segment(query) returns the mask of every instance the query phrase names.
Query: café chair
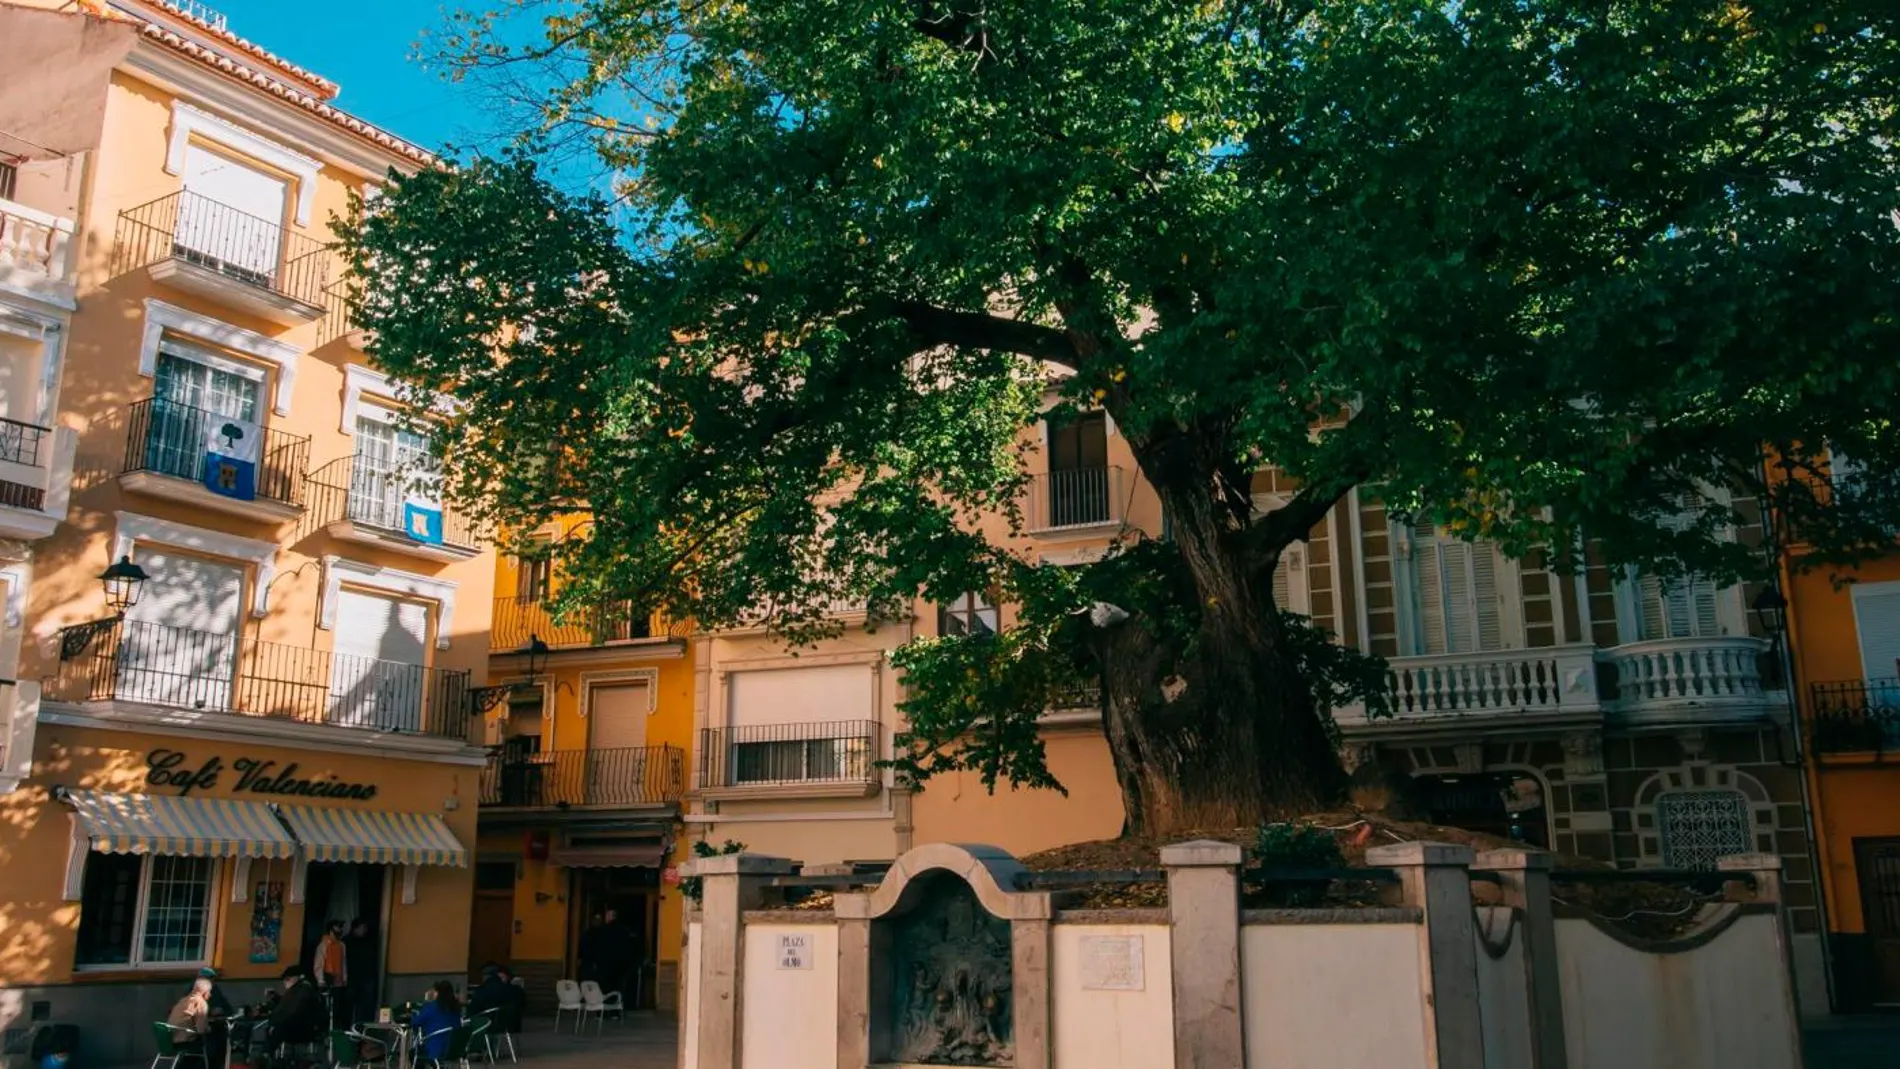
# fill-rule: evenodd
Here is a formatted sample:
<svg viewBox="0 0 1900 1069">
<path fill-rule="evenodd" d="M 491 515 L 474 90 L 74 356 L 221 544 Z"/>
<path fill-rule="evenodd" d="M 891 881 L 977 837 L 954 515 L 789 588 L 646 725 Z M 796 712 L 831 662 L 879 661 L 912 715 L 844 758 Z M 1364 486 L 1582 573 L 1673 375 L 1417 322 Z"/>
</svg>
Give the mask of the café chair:
<svg viewBox="0 0 1900 1069">
<path fill-rule="evenodd" d="M 558 1033 L 562 1016 L 565 1012 L 572 1011 L 577 1014 L 576 1034 L 579 1034 L 586 1012 L 581 985 L 572 980 L 563 979 L 556 981 L 557 1011 L 555 1022 L 555 1029 Z"/>
<path fill-rule="evenodd" d="M 201 1043 L 194 1049 L 181 1050 L 175 1040 L 173 1028 L 167 1022 L 152 1022 L 153 1037 L 157 1053 L 149 1069 L 178 1069 L 182 1061 L 196 1059 L 203 1068 L 208 1069 L 208 1060 Z"/>
<path fill-rule="evenodd" d="M 604 1027 L 604 1016 L 610 1012 L 616 1015 L 617 1021 L 624 1023 L 624 1003 L 621 993 L 604 994 L 597 981 L 588 980 L 581 983 L 580 987 L 583 1000 L 583 1022 L 586 1014 L 595 1014 L 597 1021 L 597 1036 Z"/>
</svg>

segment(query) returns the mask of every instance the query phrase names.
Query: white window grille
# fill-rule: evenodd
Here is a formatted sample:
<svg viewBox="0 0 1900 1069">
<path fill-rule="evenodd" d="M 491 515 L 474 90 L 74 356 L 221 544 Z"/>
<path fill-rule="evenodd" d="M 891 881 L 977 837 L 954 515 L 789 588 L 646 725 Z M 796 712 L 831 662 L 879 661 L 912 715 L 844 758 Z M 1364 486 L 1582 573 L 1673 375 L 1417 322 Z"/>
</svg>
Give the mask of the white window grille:
<svg viewBox="0 0 1900 1069">
<path fill-rule="evenodd" d="M 1740 792 L 1732 790 L 1677 791 L 1662 795 L 1657 802 L 1657 815 L 1664 865 L 1670 868 L 1695 869 L 1713 869 L 1721 857 L 1752 852 L 1752 832 L 1750 812 L 1746 799 Z"/>
</svg>

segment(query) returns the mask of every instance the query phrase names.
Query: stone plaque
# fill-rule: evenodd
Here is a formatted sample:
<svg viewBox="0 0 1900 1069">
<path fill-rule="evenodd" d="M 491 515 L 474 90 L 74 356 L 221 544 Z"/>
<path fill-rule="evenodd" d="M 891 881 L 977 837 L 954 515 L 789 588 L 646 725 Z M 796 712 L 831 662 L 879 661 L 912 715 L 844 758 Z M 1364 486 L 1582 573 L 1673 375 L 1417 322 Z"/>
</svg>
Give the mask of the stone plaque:
<svg viewBox="0 0 1900 1069">
<path fill-rule="evenodd" d="M 1086 936 L 1081 939 L 1081 983 L 1084 990 L 1123 991 L 1141 991 L 1145 989 L 1144 954 L 1144 937 L 1140 935 L 1119 936 Z"/>
<path fill-rule="evenodd" d="M 809 933 L 791 934 L 782 933 L 777 936 L 777 956 L 778 968 L 782 970 L 810 970 L 813 966 L 812 946 L 813 938 Z"/>
</svg>

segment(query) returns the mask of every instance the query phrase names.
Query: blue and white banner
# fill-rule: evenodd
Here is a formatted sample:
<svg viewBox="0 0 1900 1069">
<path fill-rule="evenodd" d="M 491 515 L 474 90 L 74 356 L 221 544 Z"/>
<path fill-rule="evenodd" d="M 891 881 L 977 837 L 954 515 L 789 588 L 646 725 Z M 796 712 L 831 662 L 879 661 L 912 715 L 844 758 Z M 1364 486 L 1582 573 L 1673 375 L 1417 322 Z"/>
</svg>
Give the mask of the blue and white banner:
<svg viewBox="0 0 1900 1069">
<path fill-rule="evenodd" d="M 256 423 L 243 419 L 210 414 L 206 422 L 204 484 L 213 493 L 240 500 L 254 500 L 256 496 L 256 477 L 261 448 L 261 429 Z"/>
<path fill-rule="evenodd" d="M 431 486 L 417 484 L 409 489 L 402 508 L 402 519 L 404 532 L 415 541 L 432 545 L 440 545 L 443 541 L 443 514 L 439 499 Z"/>
</svg>

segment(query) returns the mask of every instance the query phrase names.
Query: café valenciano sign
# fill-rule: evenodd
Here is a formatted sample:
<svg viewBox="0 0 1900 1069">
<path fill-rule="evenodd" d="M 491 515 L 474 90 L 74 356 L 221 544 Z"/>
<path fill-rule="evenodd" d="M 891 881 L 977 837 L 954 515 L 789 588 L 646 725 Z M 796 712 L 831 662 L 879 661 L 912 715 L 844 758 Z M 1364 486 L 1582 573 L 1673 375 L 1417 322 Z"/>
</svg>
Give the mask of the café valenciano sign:
<svg viewBox="0 0 1900 1069">
<path fill-rule="evenodd" d="M 377 796 L 377 785 L 344 781 L 329 772 L 320 777 L 299 776 L 300 766 L 295 762 L 280 765 L 278 761 L 244 757 L 233 758 L 228 767 L 221 758 L 213 755 L 195 768 L 187 764 L 187 755 L 180 751 L 162 748 L 150 751 L 146 757 L 148 787 L 173 789 L 182 797 L 195 791 L 216 789 L 228 771 L 236 776 L 233 792 L 241 794 L 368 800 Z"/>
</svg>

